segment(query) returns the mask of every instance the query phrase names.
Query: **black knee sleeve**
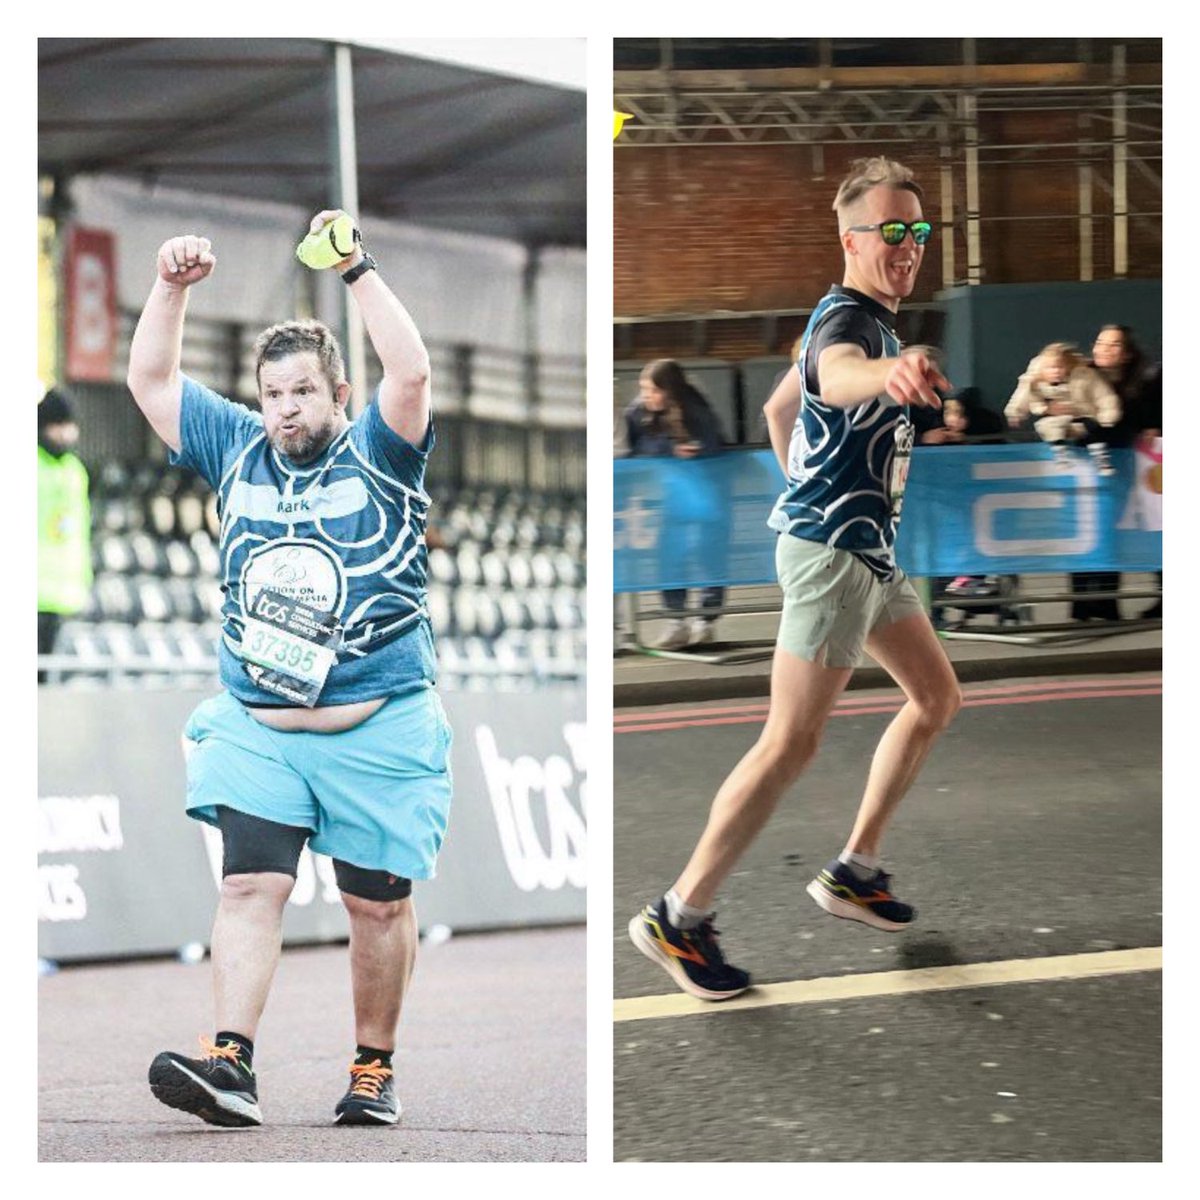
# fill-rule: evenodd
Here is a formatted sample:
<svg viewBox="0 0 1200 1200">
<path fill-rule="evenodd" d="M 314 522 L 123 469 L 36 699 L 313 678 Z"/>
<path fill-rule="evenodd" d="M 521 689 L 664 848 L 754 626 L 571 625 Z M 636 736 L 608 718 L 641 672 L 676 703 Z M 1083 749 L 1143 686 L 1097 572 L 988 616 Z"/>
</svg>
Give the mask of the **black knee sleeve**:
<svg viewBox="0 0 1200 1200">
<path fill-rule="evenodd" d="M 221 805 L 217 810 L 218 822 L 223 837 L 223 876 L 269 872 L 281 873 L 296 877 L 299 856 L 312 831 L 308 828 L 285 825 L 247 814 Z"/>
<path fill-rule="evenodd" d="M 370 870 L 334 858 L 333 863 L 338 887 L 344 893 L 363 899 L 380 902 L 389 902 L 407 898 L 412 892 L 412 879 L 390 874 L 383 870 Z"/>
</svg>

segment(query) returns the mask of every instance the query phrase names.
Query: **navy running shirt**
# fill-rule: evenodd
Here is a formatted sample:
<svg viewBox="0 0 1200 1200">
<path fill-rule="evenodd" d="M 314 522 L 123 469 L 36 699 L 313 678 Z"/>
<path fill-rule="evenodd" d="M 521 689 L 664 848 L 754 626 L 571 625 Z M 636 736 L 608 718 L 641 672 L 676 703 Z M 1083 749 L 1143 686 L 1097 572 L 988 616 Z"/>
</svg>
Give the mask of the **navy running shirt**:
<svg viewBox="0 0 1200 1200">
<path fill-rule="evenodd" d="M 427 569 L 425 525 L 430 500 L 423 487 L 426 459 L 435 442 L 432 421 L 423 448 L 410 444 L 386 425 L 375 401 L 313 461 L 297 467 L 268 443 L 261 414 L 236 404 L 184 376 L 180 425 L 181 449 L 169 461 L 196 470 L 216 490 L 220 517 L 222 632 L 219 656 L 221 682 L 235 698 L 249 705 L 279 706 L 280 697 L 257 686 L 246 670 L 239 651 L 249 604 L 263 587 L 335 615 L 343 628 L 342 646 L 317 701 L 322 707 L 390 696 L 434 685 L 435 655 L 425 596 Z"/>
<path fill-rule="evenodd" d="M 767 523 L 775 531 L 848 551 L 860 558 L 880 579 L 891 579 L 895 572 L 894 547 L 905 480 L 913 441 L 913 428 L 908 409 L 882 394 L 852 408 L 837 408 L 821 403 L 816 364 L 822 351 L 833 344 L 859 344 L 869 359 L 898 356 L 902 347 L 895 330 L 895 313 L 856 290 L 836 285 L 820 300 L 807 325 L 796 367 L 801 376 L 802 398 L 789 446 L 787 487 L 776 503 Z"/>
</svg>

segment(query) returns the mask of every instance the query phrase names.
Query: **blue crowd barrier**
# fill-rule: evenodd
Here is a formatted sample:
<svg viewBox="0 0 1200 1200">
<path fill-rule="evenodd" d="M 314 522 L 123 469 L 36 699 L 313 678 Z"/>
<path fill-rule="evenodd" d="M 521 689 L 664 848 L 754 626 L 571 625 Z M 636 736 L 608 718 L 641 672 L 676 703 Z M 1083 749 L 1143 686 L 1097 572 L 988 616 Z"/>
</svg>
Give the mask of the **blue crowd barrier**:
<svg viewBox="0 0 1200 1200">
<path fill-rule="evenodd" d="M 919 449 L 914 452 L 897 543 L 897 560 L 911 576 L 1161 570 L 1161 470 L 1147 467 L 1148 460 L 1127 449 L 1110 452 L 1115 474 L 1102 477 L 1085 451 L 1074 451 L 1069 469 L 1057 464 L 1049 447 L 1040 443 Z M 716 585 L 746 585 L 775 582 L 775 534 L 765 522 L 785 480 L 770 450 L 743 450 L 700 459 L 630 458 L 614 462 L 614 591 L 619 593 Z"/>
</svg>

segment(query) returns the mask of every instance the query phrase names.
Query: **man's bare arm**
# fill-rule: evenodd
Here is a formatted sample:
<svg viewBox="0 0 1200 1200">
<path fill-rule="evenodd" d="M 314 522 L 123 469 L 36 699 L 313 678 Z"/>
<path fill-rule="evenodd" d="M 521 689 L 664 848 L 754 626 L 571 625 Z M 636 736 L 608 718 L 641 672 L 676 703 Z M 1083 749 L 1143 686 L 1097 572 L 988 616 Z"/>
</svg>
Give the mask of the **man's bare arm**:
<svg viewBox="0 0 1200 1200">
<path fill-rule="evenodd" d="M 895 358 L 869 359 L 859 345 L 844 343 L 827 347 L 820 355 L 817 368 L 821 402 L 830 407 L 851 408 L 884 393 L 897 403 L 941 408 L 941 400 L 933 389 L 949 390 L 952 385 L 941 373 L 933 359 L 922 350 L 907 351 Z"/>
<path fill-rule="evenodd" d="M 349 286 L 362 318 L 368 335 L 383 368 L 378 400 L 380 414 L 391 429 L 411 444 L 419 445 L 427 433 L 431 411 L 430 366 L 428 353 L 411 315 L 375 270 L 365 272 Z M 343 213 L 339 210 L 324 210 L 313 217 L 309 230 L 314 233 Z M 339 274 L 344 274 L 363 261 L 362 248 L 356 245 L 353 254 L 336 265 Z"/>
<path fill-rule="evenodd" d="M 412 317 L 376 271 L 370 271 L 350 285 L 350 291 L 359 308 L 369 337 L 383 367 L 378 399 L 380 414 L 391 429 L 413 445 L 419 445 L 427 434 L 431 410 L 430 369 L 429 356 Z"/>
<path fill-rule="evenodd" d="M 794 364 L 787 372 L 765 404 L 764 409 L 771 445 L 785 475 L 787 476 L 791 437 L 802 400 L 801 384 L 798 370 Z"/>
<path fill-rule="evenodd" d="M 180 370 L 183 330 L 189 287 L 210 275 L 216 261 L 208 241 L 193 234 L 168 239 L 159 249 L 156 264 L 158 275 L 140 317 L 131 343 L 127 383 L 136 402 L 160 438 L 174 451 L 181 449 L 180 417 L 182 386 Z"/>
</svg>

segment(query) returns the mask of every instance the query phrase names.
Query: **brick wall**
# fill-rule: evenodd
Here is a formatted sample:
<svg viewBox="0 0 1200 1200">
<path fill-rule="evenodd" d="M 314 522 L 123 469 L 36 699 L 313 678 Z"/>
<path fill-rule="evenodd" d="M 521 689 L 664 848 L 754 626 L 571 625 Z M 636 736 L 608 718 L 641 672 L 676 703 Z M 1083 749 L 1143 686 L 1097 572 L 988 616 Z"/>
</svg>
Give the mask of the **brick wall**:
<svg viewBox="0 0 1200 1200">
<path fill-rule="evenodd" d="M 619 147 L 614 154 L 614 313 L 619 316 L 809 307 L 840 277 L 843 265 L 830 203 L 851 158 L 885 152 L 911 166 L 925 191 L 925 215 L 937 225 L 941 218 L 938 146 L 876 145 L 824 146 L 818 158 L 813 148 L 798 146 Z M 982 227 L 984 283 L 1061 281 L 1079 279 L 1079 240 L 1076 220 L 984 220 Z M 980 167 L 981 208 L 984 218 L 1076 212 L 1079 173 L 1075 164 L 1052 161 L 1075 157 L 1072 149 L 1035 151 L 1032 162 Z M 980 123 L 981 142 L 1069 142 L 1079 135 L 1077 114 L 987 113 Z M 781 321 L 774 345 L 763 344 L 761 322 L 712 323 L 709 355 L 733 358 L 780 351 L 790 339 L 791 328 Z M 1161 276 L 1161 241 L 1158 222 L 1133 219 L 1130 223 L 1130 277 L 1153 278 Z M 631 335 L 636 355 L 693 353 L 687 326 L 637 326 Z M 912 301 L 928 301 L 943 284 L 939 229 L 927 255 Z M 1112 277 L 1112 221 L 1100 218 L 1094 222 L 1095 278 Z M 1129 171 L 1130 209 L 1161 210 L 1161 192 L 1132 166 Z M 955 169 L 954 202 L 960 230 L 965 204 L 964 171 Z M 965 279 L 966 245 L 961 231 L 955 238 L 956 277 Z M 1092 203 L 1097 213 L 1111 212 L 1111 197 L 1097 184 Z M 1111 182 L 1111 155 L 1097 158 L 1097 180 Z M 1097 122 L 1093 136 L 1103 137 L 1105 127 Z"/>
</svg>

